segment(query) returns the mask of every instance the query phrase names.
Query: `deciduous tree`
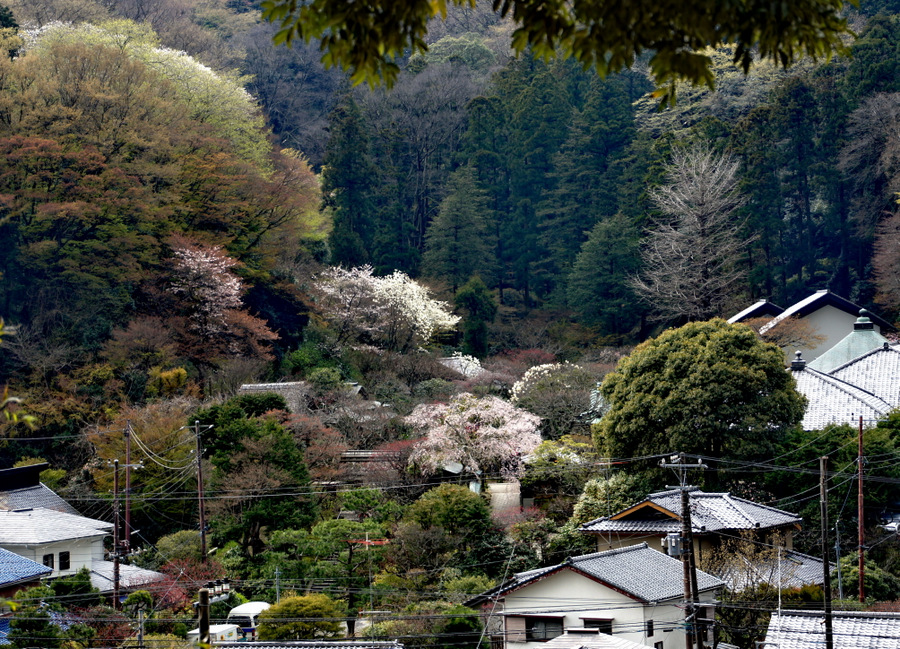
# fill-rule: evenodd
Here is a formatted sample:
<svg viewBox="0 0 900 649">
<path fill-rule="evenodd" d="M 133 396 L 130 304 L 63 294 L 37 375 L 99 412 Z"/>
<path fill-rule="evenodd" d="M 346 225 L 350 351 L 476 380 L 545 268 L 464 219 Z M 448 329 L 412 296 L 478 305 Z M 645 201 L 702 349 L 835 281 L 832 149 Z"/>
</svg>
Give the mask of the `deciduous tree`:
<svg viewBox="0 0 900 649">
<path fill-rule="evenodd" d="M 675 151 L 666 171 L 668 183 L 653 192 L 653 200 L 665 219 L 647 232 L 642 248 L 643 270 L 632 282 L 633 289 L 654 308 L 657 317 L 662 320 L 703 320 L 717 315 L 730 296 L 732 289 L 745 273 L 738 263 L 750 240 L 741 236 L 742 221 L 733 213 L 742 201 L 738 188 L 738 162 L 730 155 L 717 153 L 703 143 Z"/>
<path fill-rule="evenodd" d="M 541 441 L 537 431 L 541 418 L 494 396 L 478 397 L 464 392 L 454 397 L 446 404 L 424 404 L 416 407 L 404 421 L 426 434 L 411 457 L 411 462 L 427 474 L 435 473 L 447 464 L 455 462 L 462 464 L 464 471 L 484 476 L 496 474 L 518 476 L 523 468 L 522 461 Z"/>
<path fill-rule="evenodd" d="M 574 4 L 510 0 L 493 6 L 516 23 L 512 44 L 519 53 L 529 49 L 536 55 L 547 58 L 560 53 L 574 57 L 585 66 L 594 66 L 602 75 L 629 67 L 643 51 L 655 52 L 648 65 L 658 85 L 673 84 L 678 78 L 713 86 L 709 60 L 703 51 L 706 47 L 735 43 L 733 61 L 747 71 L 755 57 L 773 60 L 786 66 L 804 55 L 821 57 L 843 48 L 840 37 L 849 31 L 842 13 L 843 3 L 837 0 L 805 0 L 773 9 L 761 0 L 724 8 L 714 0 L 695 5 L 662 8 L 648 0 L 624 5 L 598 0 Z M 321 37 L 325 65 L 351 69 L 353 80 L 374 82 L 382 77 L 391 82 L 400 71 L 395 59 L 408 50 L 425 51 L 429 20 L 440 14 L 445 16 L 448 2 L 394 2 L 390 0 L 377 0 L 364 11 L 348 11 L 344 3 L 327 0 L 302 3 L 297 0 L 263 0 L 263 16 L 281 24 L 274 41 L 284 43 L 297 37 L 305 41 Z M 462 5 L 465 0 L 452 0 L 453 4 Z M 674 96 L 674 86 L 667 91 Z"/>
</svg>

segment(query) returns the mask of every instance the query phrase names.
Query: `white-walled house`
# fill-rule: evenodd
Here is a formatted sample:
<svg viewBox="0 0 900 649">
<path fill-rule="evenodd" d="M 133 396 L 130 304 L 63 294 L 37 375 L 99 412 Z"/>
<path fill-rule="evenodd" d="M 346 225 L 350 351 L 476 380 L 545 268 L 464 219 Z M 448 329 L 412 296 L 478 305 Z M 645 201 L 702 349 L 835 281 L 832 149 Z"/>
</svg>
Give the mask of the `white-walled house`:
<svg viewBox="0 0 900 649">
<path fill-rule="evenodd" d="M 34 508 L 24 510 L 0 511 L 0 547 L 52 569 L 51 578 L 73 574 L 85 567 L 90 570 L 95 562 L 102 562 L 104 558 L 103 539 L 112 533 L 112 524 L 47 508 Z"/>
<path fill-rule="evenodd" d="M 501 622 L 489 622 L 493 640 L 507 649 L 535 649 L 566 632 L 589 629 L 658 649 L 681 649 L 685 644 L 683 596 L 683 565 L 680 561 L 642 544 L 571 558 L 556 566 L 520 573 L 501 585 L 466 602 L 467 606 L 480 606 L 490 617 Z M 724 586 L 722 580 L 698 570 L 697 579 L 701 607 L 699 619 L 713 619 L 712 602 L 716 592 Z"/>
</svg>

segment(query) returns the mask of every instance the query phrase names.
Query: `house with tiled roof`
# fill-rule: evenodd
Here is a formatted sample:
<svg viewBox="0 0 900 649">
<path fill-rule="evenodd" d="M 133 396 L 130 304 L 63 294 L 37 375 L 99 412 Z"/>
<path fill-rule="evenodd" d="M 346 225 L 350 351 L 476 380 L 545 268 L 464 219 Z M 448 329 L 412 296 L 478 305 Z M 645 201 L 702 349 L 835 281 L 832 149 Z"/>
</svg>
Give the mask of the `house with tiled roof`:
<svg viewBox="0 0 900 649">
<path fill-rule="evenodd" d="M 681 649 L 684 645 L 683 562 L 642 544 L 570 558 L 558 565 L 520 573 L 498 586 L 466 602 L 466 606 L 479 607 L 489 615 L 488 627 L 493 642 L 508 649 L 534 649 L 566 633 L 587 633 L 591 630 L 659 649 Z M 697 574 L 699 619 L 711 619 L 713 599 L 725 582 L 701 570 Z"/>
<path fill-rule="evenodd" d="M 820 430 L 829 425 L 854 424 L 862 417 L 867 422 L 878 420 L 888 414 L 894 407 L 888 401 L 876 394 L 838 377 L 837 373 L 829 374 L 818 371 L 808 366 L 799 350 L 789 369 L 796 382 L 796 389 L 807 398 L 807 406 L 802 423 L 803 430 Z"/>
<path fill-rule="evenodd" d="M 41 579 L 48 576 L 53 570 L 41 564 L 4 549 L 0 547 L 0 601 L 6 598 L 10 598 L 20 590 L 39 585 Z"/>
<path fill-rule="evenodd" d="M 834 649 L 896 649 L 900 644 L 900 613 L 844 611 L 834 611 L 832 615 L 832 637 Z M 820 649 L 826 645 L 824 612 L 787 610 L 773 613 L 770 619 L 763 647 L 777 649 Z"/>
<path fill-rule="evenodd" d="M 71 575 L 86 567 L 90 569 L 93 563 L 104 559 L 103 539 L 111 534 L 112 524 L 97 520 L 44 508 L 9 511 L 0 511 L 0 547 L 21 556 L 41 564 L 51 569 L 50 577 Z"/>
<path fill-rule="evenodd" d="M 77 510 L 53 491 L 41 483 L 39 478 L 40 472 L 48 468 L 50 464 L 44 463 L 40 463 L 31 465 L 0 470 L 0 510 L 17 510 L 33 508 L 44 508 L 75 515 L 80 514 Z"/>
<path fill-rule="evenodd" d="M 792 533 L 801 527 L 802 519 L 796 514 L 734 496 L 728 493 L 708 493 L 696 488 L 690 490 L 691 518 L 695 555 L 701 565 L 706 557 L 721 544 L 723 536 L 730 538 L 738 537 L 744 532 L 767 534 L 778 532 L 783 536 L 787 547 L 792 548 Z M 579 532 L 595 536 L 600 550 L 629 546 L 641 542 L 647 542 L 651 547 L 665 553 L 662 542 L 669 533 L 681 533 L 681 491 L 674 489 L 651 494 L 642 501 L 608 517 L 602 517 L 586 523 L 579 528 Z"/>
<path fill-rule="evenodd" d="M 811 342 L 806 346 L 801 346 L 800 350 L 808 361 L 812 361 L 826 352 L 845 336 L 852 327 L 861 310 L 860 306 L 834 293 L 823 289 L 777 313 L 759 331 L 763 335 L 791 318 L 805 323 L 818 339 L 815 343 Z M 780 309 L 776 306 L 765 301 L 760 301 L 728 319 L 730 323 L 746 321 L 753 318 L 766 317 Z M 871 320 L 873 331 L 879 334 L 894 330 L 893 324 L 874 314 L 867 312 L 867 317 Z M 795 350 L 785 350 L 788 361 Z"/>
</svg>

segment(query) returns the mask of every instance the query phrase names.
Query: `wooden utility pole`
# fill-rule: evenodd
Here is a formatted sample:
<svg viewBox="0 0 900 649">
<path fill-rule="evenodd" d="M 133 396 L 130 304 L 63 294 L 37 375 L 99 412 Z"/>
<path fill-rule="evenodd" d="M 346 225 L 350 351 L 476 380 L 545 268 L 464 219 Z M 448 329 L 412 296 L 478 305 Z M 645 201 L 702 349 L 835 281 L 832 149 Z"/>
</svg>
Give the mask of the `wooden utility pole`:
<svg viewBox="0 0 900 649">
<path fill-rule="evenodd" d="M 199 629 L 198 640 L 200 646 L 210 646 L 210 596 L 208 588 L 202 588 L 199 590 L 198 613 L 198 631 Z"/>
<path fill-rule="evenodd" d="M 864 464 L 863 451 L 863 417 L 859 416 L 858 445 L 858 547 L 859 601 L 865 603 L 865 596 L 864 577 L 865 573 L 864 566 L 865 544 L 864 519 L 863 471 Z"/>
<path fill-rule="evenodd" d="M 829 554 L 827 540 L 828 520 L 827 497 L 827 469 L 828 457 L 823 455 L 820 459 L 820 505 L 821 527 L 821 550 L 823 561 L 823 582 L 825 626 L 825 649 L 834 649 L 833 641 L 831 584 Z"/>
<path fill-rule="evenodd" d="M 204 499 L 202 465 L 202 448 L 199 425 L 199 421 L 195 420 L 194 431 L 195 429 L 196 443 L 198 496 L 199 518 L 201 549 L 201 561 L 206 564 L 207 558 L 206 529 Z"/>
</svg>

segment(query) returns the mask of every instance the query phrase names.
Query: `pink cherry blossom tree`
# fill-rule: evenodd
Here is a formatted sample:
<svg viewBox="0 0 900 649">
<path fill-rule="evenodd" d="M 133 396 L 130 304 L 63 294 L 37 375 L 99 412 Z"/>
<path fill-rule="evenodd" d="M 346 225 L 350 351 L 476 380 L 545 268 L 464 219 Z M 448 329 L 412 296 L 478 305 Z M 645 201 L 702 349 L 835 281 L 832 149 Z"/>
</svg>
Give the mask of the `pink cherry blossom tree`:
<svg viewBox="0 0 900 649">
<path fill-rule="evenodd" d="M 464 471 L 483 475 L 498 474 L 508 478 L 515 478 L 522 474 L 524 457 L 533 451 L 541 441 L 538 431 L 540 418 L 495 396 L 477 397 L 469 393 L 460 393 L 445 404 L 424 404 L 416 407 L 404 421 L 425 433 L 425 437 L 417 445 L 410 458 L 410 464 L 416 466 L 426 475 L 434 473 L 449 463 L 457 462 L 462 464 Z"/>
</svg>

